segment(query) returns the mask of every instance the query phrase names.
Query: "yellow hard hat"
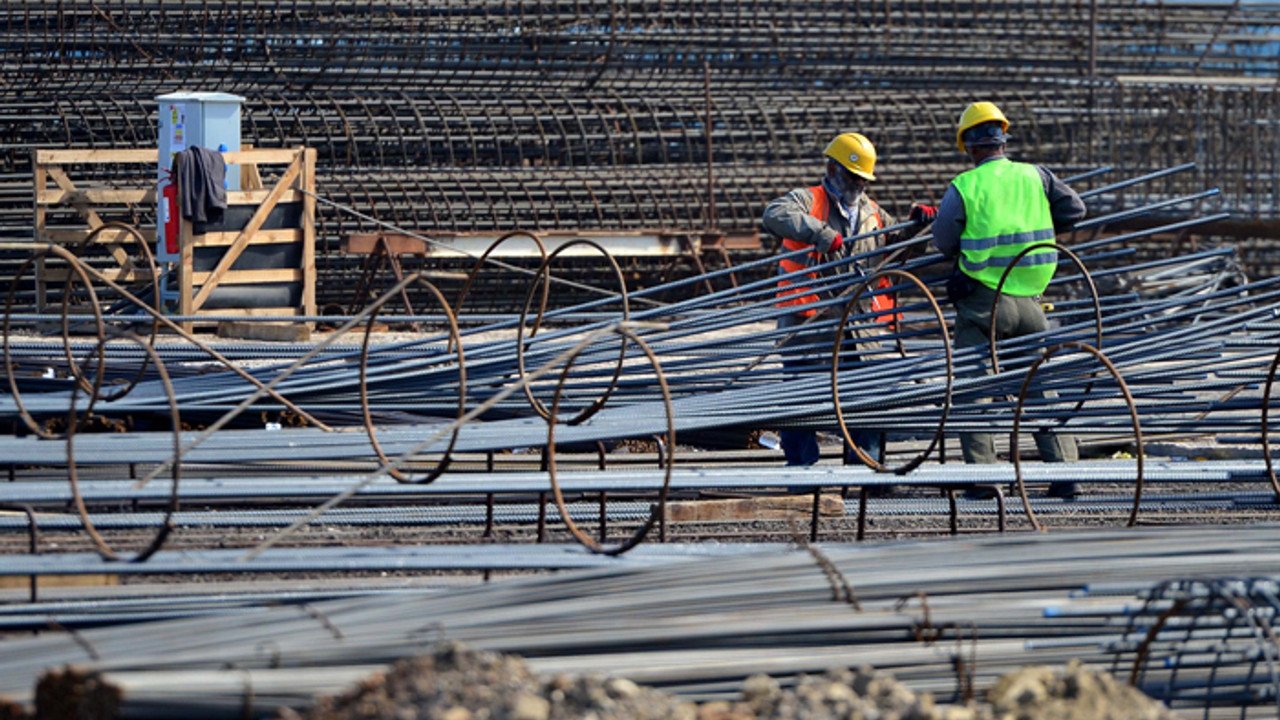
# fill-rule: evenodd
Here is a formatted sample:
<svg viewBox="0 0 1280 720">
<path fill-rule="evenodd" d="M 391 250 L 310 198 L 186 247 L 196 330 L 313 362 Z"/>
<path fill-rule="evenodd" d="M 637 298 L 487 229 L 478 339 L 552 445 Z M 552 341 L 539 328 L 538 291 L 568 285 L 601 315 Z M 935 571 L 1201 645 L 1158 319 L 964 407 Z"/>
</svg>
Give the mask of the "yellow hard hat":
<svg viewBox="0 0 1280 720">
<path fill-rule="evenodd" d="M 1001 132 L 1007 132 L 1009 125 L 1009 121 L 998 107 L 994 103 L 983 101 L 972 103 L 965 109 L 959 121 L 956 136 L 956 143 L 959 150 L 965 153 L 966 149 L 963 139 L 963 134 L 969 129 L 987 122 L 997 121 L 1001 122 Z"/>
<path fill-rule="evenodd" d="M 877 158 L 876 151 L 872 143 L 864 135 L 857 133 L 843 133 L 834 138 L 827 147 L 824 154 L 839 163 L 852 173 L 869 181 L 875 181 L 874 168 Z"/>
</svg>

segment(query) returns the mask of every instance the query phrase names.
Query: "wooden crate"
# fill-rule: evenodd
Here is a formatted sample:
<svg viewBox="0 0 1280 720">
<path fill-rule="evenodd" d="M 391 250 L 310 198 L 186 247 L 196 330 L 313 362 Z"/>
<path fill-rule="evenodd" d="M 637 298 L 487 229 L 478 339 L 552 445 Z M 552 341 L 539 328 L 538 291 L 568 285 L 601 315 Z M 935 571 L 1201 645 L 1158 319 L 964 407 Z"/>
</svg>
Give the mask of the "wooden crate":
<svg viewBox="0 0 1280 720">
<path fill-rule="evenodd" d="M 178 312 L 183 315 L 315 315 L 315 149 L 303 148 L 287 149 L 251 149 L 222 153 L 227 165 L 240 165 L 244 190 L 227 192 L 228 215 L 247 209 L 250 217 L 239 227 L 199 233 L 189 220 L 180 222 L 180 259 L 173 271 L 178 283 Z M 103 150 L 89 149 L 35 150 L 34 155 L 34 240 L 79 248 L 95 230 L 123 215 L 147 218 L 147 223 L 132 222 L 147 243 L 155 243 L 156 165 L 159 151 L 148 148 Z M 151 280 L 133 233 L 107 228 L 94 237 L 94 250 L 101 249 L 116 264 L 104 273 L 113 280 L 130 283 Z M 297 302 L 274 307 L 206 307 L 217 288 L 263 283 L 297 283 Z M 247 248 L 294 242 L 298 247 L 295 260 L 286 266 L 246 270 L 235 267 Z M 68 271 L 65 267 L 46 267 L 42 261 L 36 269 L 36 299 L 39 310 L 45 310 L 50 284 L 65 282 Z M 281 203 L 297 203 L 301 208 L 292 227 L 263 230 L 266 220 Z M 99 176 L 112 165 L 128 168 L 109 181 L 77 179 L 73 168 L 97 166 Z M 282 174 L 269 189 L 253 182 L 262 175 L 261 166 L 284 166 Z M 209 269 L 198 268 L 197 256 L 208 256 L 208 248 L 218 248 L 216 263 Z M 188 320 L 182 325 L 190 330 L 195 322 Z"/>
<path fill-rule="evenodd" d="M 308 147 L 284 150 L 259 149 L 223 153 L 226 163 L 260 168 L 265 165 L 287 165 L 283 172 L 270 188 L 228 192 L 228 216 L 234 215 L 237 208 L 250 208 L 253 212 L 243 226 L 232 230 L 225 229 L 197 234 L 190 220 L 182 219 L 179 236 L 180 258 L 178 265 L 179 291 L 179 314 L 186 316 L 205 315 L 278 316 L 315 314 L 315 177 L 316 151 Z M 221 287 L 265 284 L 297 284 L 299 297 L 296 303 L 267 307 L 207 307 L 216 290 Z M 236 265 L 247 249 L 286 243 L 300 245 L 295 259 L 284 266 L 253 269 L 238 269 Z M 264 230 L 267 219 L 282 203 L 298 203 L 301 207 L 296 226 Z M 210 270 L 201 269 L 196 259 L 205 248 L 218 248 L 216 265 Z M 190 328 L 194 322 L 185 320 L 184 327 Z"/>
<path fill-rule="evenodd" d="M 111 222 L 123 222 L 136 226 L 145 242 L 155 242 L 155 224 L 139 224 L 135 218 L 153 216 L 156 199 L 154 175 L 157 158 L 157 150 L 42 149 L 33 151 L 34 240 L 39 243 L 51 243 L 79 249 L 96 230 Z M 108 228 L 98 233 L 85 254 L 105 254 L 115 265 L 104 269 L 105 276 L 122 284 L 150 280 L 150 271 L 136 245 L 136 236 L 123 229 Z M 36 307 L 41 313 L 47 309 L 49 286 L 65 282 L 69 272 L 63 263 L 38 260 L 36 267 Z M 85 177 L 84 169 L 107 166 L 126 166 L 125 177 L 106 180 Z"/>
</svg>

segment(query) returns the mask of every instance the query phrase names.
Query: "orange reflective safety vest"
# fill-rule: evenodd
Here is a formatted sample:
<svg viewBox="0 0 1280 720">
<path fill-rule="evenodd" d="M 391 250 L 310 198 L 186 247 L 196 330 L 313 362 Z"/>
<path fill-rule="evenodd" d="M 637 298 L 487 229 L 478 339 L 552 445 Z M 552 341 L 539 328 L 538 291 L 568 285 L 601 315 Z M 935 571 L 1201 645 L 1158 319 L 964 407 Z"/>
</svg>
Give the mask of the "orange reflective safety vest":
<svg viewBox="0 0 1280 720">
<path fill-rule="evenodd" d="M 817 313 L 817 309 L 803 307 L 817 302 L 820 298 L 811 288 L 803 284 L 801 277 L 816 281 L 818 277 L 817 271 L 811 271 L 802 276 L 777 281 L 778 291 L 776 295 L 778 307 L 794 307 L 795 313 L 805 317 L 811 317 Z M 822 262 L 822 253 L 813 249 L 804 257 L 808 262 L 801 262 L 793 257 L 779 259 L 780 274 L 795 273 Z M 819 221 L 826 222 L 829 216 L 829 201 L 824 187 L 820 185 L 807 188 L 814 199 L 809 214 Z M 882 294 L 871 297 L 871 310 L 876 311 L 889 311 L 897 306 L 893 295 Z M 814 247 L 810 244 L 789 238 L 782 238 L 783 251 L 788 253 Z M 889 323 L 902 319 L 899 314 L 886 314 L 876 317 L 876 322 Z M 877 288 L 887 288 L 892 284 L 886 277 L 877 282 Z M 874 216 L 877 227 L 884 228 L 883 217 L 877 212 Z"/>
</svg>

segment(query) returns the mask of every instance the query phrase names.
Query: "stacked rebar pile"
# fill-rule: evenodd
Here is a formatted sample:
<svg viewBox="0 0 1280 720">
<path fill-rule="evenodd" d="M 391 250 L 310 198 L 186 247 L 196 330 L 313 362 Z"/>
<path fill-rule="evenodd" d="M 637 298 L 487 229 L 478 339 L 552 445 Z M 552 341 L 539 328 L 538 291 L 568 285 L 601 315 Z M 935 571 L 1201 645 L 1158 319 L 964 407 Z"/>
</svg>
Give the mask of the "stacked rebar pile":
<svg viewBox="0 0 1280 720">
<path fill-rule="evenodd" d="M 45 89 L 63 94 L 117 93 L 194 84 L 220 90 L 253 91 L 282 87 L 303 91 L 370 85 L 399 89 L 433 88 L 439 91 L 623 88 L 654 92 L 700 88 L 704 62 L 711 64 L 716 86 L 758 89 L 805 83 L 815 87 L 846 86 L 882 76 L 928 84 L 942 78 L 975 81 L 997 58 L 1006 79 L 1078 79 L 1092 67 L 1102 74 L 1162 73 L 1276 76 L 1276 59 L 1264 28 L 1280 23 L 1280 13 L 1272 3 L 1162 3 L 1106 2 L 1066 5 L 1048 2 L 919 2 L 825 8 L 794 2 L 740 3 L 575 2 L 527 4 L 505 0 L 478 3 L 407 0 L 373 5 L 341 2 L 279 6 L 251 0 L 222 0 L 189 7 L 152 0 L 47 3 L 26 0 L 9 4 L 0 24 L 0 38 L 7 49 L 6 79 L 11 92 Z M 834 27 L 854 42 L 825 42 Z"/>
<path fill-rule="evenodd" d="M 1257 592 L 1274 587 L 1274 526 L 1082 532 L 936 543 L 893 543 L 872 547 L 825 544 L 796 549 L 768 546 L 678 547 L 559 575 L 517 579 L 432 594 L 405 591 L 326 601 L 243 609 L 234 595 L 213 615 L 9 642 L 0 669 L 0 693 L 29 699 L 39 672 L 73 662 L 121 689 L 122 718 L 153 714 L 235 717 L 255 714 L 261 705 L 306 703 L 311 693 L 336 691 L 385 663 L 422 652 L 438 639 L 459 640 L 478 648 L 522 654 L 541 673 L 607 673 L 699 698 L 735 697 L 744 678 L 759 672 L 786 679 L 835 667 L 871 665 L 949 704 L 986 689 L 1000 675 L 1028 664 L 1061 664 L 1078 657 L 1127 679 L 1140 643 L 1152 652 L 1135 657 L 1143 690 L 1158 691 L 1157 676 L 1172 678 L 1179 691 L 1164 696 L 1175 708 L 1202 717 L 1269 717 L 1276 707 L 1266 658 L 1275 658 L 1274 636 L 1239 631 L 1271 622 L 1262 608 L 1275 605 L 1256 594 L 1259 613 L 1215 624 L 1212 597 L 1170 594 L 1164 580 L 1184 578 L 1258 577 Z M 1252 657 L 1254 672 L 1229 678 L 1195 671 L 1193 655 L 1183 653 L 1176 677 L 1156 670 L 1171 639 L 1198 637 L 1181 648 L 1188 653 L 1217 635 L 1232 643 L 1219 651 Z M 563 566 L 575 560 L 572 549 L 550 546 L 538 550 L 495 546 L 470 553 L 475 561 L 537 566 L 556 556 Z M 1203 603 L 1194 629 L 1177 621 L 1192 611 L 1159 620 L 1162 599 L 1185 596 Z M 296 549 L 292 557 L 301 561 L 312 553 Z M 1127 646 L 1117 654 L 1117 636 Z"/>
<path fill-rule="evenodd" d="M 0 118 L 0 170 L 10 176 L 2 191 L 0 231 L 15 238 L 29 234 L 28 148 L 44 146 L 134 147 L 155 145 L 154 96 L 170 89 L 232 90 L 248 95 L 244 137 L 259 147 L 309 144 L 320 149 L 322 187 L 345 205 L 425 231 L 666 227 L 754 232 L 763 202 L 818 176 L 821 146 L 838 131 L 864 129 L 881 148 L 885 181 L 876 190 L 890 208 L 936 197 L 962 163 L 950 141 L 958 109 L 977 96 L 999 101 L 1014 120 L 1019 153 L 1061 169 L 1109 162 L 1140 172 L 1194 157 L 1202 169 L 1199 185 L 1218 184 L 1237 212 L 1268 218 L 1279 204 L 1278 116 L 1273 84 L 1214 90 L 1151 84 L 1153 76 L 1274 78 L 1273 29 L 1280 20 L 1273 4 L 1160 3 L 914 3 L 817 9 L 800 3 L 700 4 L 575 2 L 536 7 L 513 2 L 337 4 L 282 7 L 238 0 L 204 3 L 199 8 L 151 2 L 10 3 L 0 13 L 0 40 L 8 64 Z M 322 208 L 323 266 L 337 273 L 350 266 L 334 257 L 340 237 L 371 225 L 333 207 Z M 831 27 L 856 28 L 857 42 L 821 42 Z M 1221 127 L 1203 133 L 1205 117 L 1221 118 Z M 671 184 L 678 196 L 645 192 Z"/>
</svg>

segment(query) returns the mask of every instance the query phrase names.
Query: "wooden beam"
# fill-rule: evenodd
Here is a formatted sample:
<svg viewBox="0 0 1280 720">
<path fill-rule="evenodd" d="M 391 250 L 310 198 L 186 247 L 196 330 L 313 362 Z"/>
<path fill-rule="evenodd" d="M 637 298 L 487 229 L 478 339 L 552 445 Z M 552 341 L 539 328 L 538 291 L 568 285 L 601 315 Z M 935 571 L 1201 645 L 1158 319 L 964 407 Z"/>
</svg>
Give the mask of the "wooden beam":
<svg viewBox="0 0 1280 720">
<path fill-rule="evenodd" d="M 302 306 L 304 315 L 315 315 L 315 287 L 316 281 L 315 242 L 316 230 L 315 223 L 316 201 L 315 197 L 316 183 L 316 169 L 317 151 L 313 148 L 307 148 L 303 154 L 302 188 L 304 192 L 302 219 L 301 217 L 303 239 L 302 258 Z"/>
<path fill-rule="evenodd" d="M 180 218 L 178 243 L 179 253 L 179 315 L 190 316 L 195 310 L 193 303 L 194 286 L 192 281 L 194 250 L 194 245 L 192 241 L 192 224 L 190 220 Z M 188 320 L 181 323 L 182 329 L 187 332 L 191 332 L 193 328 L 192 322 Z"/>
<path fill-rule="evenodd" d="M 83 149 L 36 149 L 36 163 L 51 165 L 76 164 L 150 164 L 155 165 L 158 161 L 158 148 L 124 149 Z"/>
<path fill-rule="evenodd" d="M 134 268 L 127 269 L 121 268 L 112 269 L 108 268 L 99 271 L 104 278 L 118 282 L 130 282 L 135 280 L 152 279 L 150 270 Z M 46 280 L 50 282 L 65 282 L 68 277 L 72 275 L 79 279 L 71 270 L 64 268 L 47 268 L 45 272 Z"/>
<path fill-rule="evenodd" d="M 260 189 L 258 190 L 236 191 L 227 191 L 227 198 L 228 205 L 261 205 L 269 195 L 269 190 Z M 303 201 L 302 193 L 295 191 L 288 191 L 281 196 L 278 202 L 290 203 Z"/>
<path fill-rule="evenodd" d="M 228 249 L 193 300 L 193 309 L 199 309 L 220 281 L 250 242 L 255 234 L 261 227 L 281 196 L 288 190 L 298 177 L 302 169 L 303 159 L 302 153 L 298 153 L 296 159 L 289 167 L 263 203 L 254 214 L 239 236 Z"/>
<path fill-rule="evenodd" d="M 62 190 L 75 192 L 77 188 L 63 169 L 58 167 L 47 167 L 50 176 Z M 132 267 L 132 260 L 122 246 L 118 244 L 106 244 L 108 251 L 120 266 L 127 269 Z M 76 206 L 76 211 L 84 217 L 91 230 L 96 229 L 105 223 L 93 208 Z"/>
<path fill-rule="evenodd" d="M 301 229 L 287 229 L 261 230 L 255 234 L 252 245 L 273 244 L 298 242 L 303 240 L 304 234 Z M 213 232 L 192 236 L 191 242 L 198 247 L 230 246 L 241 235 L 237 230 L 228 232 Z"/>
<path fill-rule="evenodd" d="M 155 188 L 134 188 L 130 189 L 110 188 L 89 188 L 72 191 L 62 189 L 46 191 L 43 196 L 37 199 L 38 203 L 49 206 L 60 205 L 95 204 L 128 204 L 155 203 L 156 197 Z"/>
<path fill-rule="evenodd" d="M 378 248 L 379 238 L 383 241 L 386 247 L 393 255 L 416 255 L 425 256 L 428 252 L 428 247 L 426 242 L 418 238 L 399 233 L 389 232 L 385 233 L 373 232 L 353 233 L 341 240 L 341 252 L 351 254 L 368 255 Z"/>
<path fill-rule="evenodd" d="M 201 310 L 195 313 L 196 315 L 219 316 L 231 316 L 254 317 L 294 316 L 299 315 L 299 308 L 293 307 L 262 307 L 258 308 L 228 308 Z"/>
<path fill-rule="evenodd" d="M 53 228 L 36 231 L 35 241 L 57 244 L 78 244 L 84 241 L 92 231 L 88 229 Z M 132 243 L 136 240 L 132 233 L 122 230 L 108 229 L 101 232 L 95 239 L 95 244 L 117 244 Z M 155 242 L 155 228 L 138 228 L 144 239 L 151 243 Z"/>
<path fill-rule="evenodd" d="M 666 519 L 670 522 L 707 522 L 800 519 L 807 518 L 812 511 L 812 496 L 779 496 L 721 500 L 701 500 L 670 502 L 666 505 Z M 839 494 L 823 494 L 820 498 L 819 510 L 822 516 L 839 517 L 844 515 L 844 503 Z"/>
<path fill-rule="evenodd" d="M 33 200 L 34 212 L 33 221 L 34 239 L 39 242 L 44 231 L 47 220 L 47 211 L 41 202 L 43 196 L 47 191 L 48 175 L 47 170 L 43 164 L 37 161 L 39 151 L 33 151 L 32 155 L 33 171 Z M 37 312 L 43 312 L 45 308 L 47 299 L 47 288 L 43 277 L 45 268 L 43 258 L 38 258 L 35 263 L 36 279 L 36 304 Z"/>
<path fill-rule="evenodd" d="M 228 271 L 219 275 L 217 279 L 219 285 L 245 284 L 275 282 L 296 282 L 302 279 L 303 271 L 296 268 L 271 268 L 267 269 L 239 270 Z M 193 285 L 202 286 L 202 290 L 207 287 L 215 273 L 211 272 L 191 272 Z"/>
<path fill-rule="evenodd" d="M 288 149 L 257 149 L 223 152 L 222 156 L 227 164 L 281 165 L 296 162 L 302 154 L 302 148 L 290 148 Z"/>
<path fill-rule="evenodd" d="M 238 321 L 223 321 L 218 324 L 216 333 L 218 337 L 279 342 L 307 342 L 310 338 L 311 330 L 307 323 L 301 323 L 296 321 L 284 322 Z"/>
</svg>

